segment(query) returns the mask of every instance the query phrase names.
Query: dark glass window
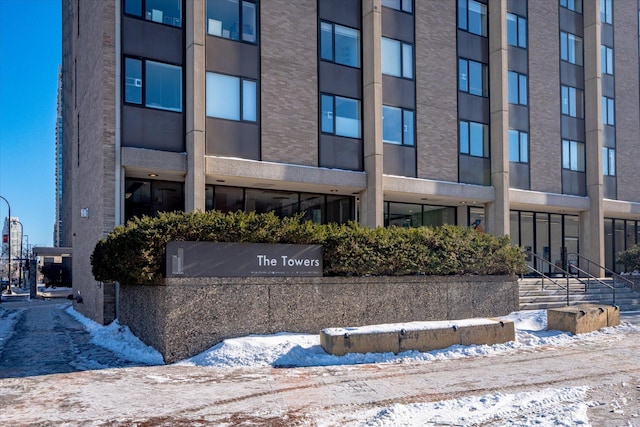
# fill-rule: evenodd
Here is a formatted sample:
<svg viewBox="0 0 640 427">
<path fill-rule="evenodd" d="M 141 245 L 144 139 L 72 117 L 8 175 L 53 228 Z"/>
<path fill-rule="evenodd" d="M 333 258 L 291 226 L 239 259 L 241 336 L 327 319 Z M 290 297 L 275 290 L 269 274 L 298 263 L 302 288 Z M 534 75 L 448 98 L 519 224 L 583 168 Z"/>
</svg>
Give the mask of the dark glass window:
<svg viewBox="0 0 640 427">
<path fill-rule="evenodd" d="M 583 4 L 582 0 L 560 0 L 560 6 L 581 14 L 583 11 L 583 7 L 582 9 Z"/>
<path fill-rule="evenodd" d="M 513 71 L 508 71 L 508 102 L 513 104 L 528 105 L 528 91 L 527 76 Z"/>
<path fill-rule="evenodd" d="M 413 0 L 382 0 L 381 2 L 382 6 L 390 8 L 408 13 L 413 13 Z"/>
<path fill-rule="evenodd" d="M 219 74 L 218 73 L 206 72 L 206 115 L 210 117 L 216 117 L 230 120 L 256 122 L 258 117 L 257 106 L 257 82 L 255 81 L 234 76 Z"/>
<path fill-rule="evenodd" d="M 207 34 L 219 37 L 253 43 L 257 43 L 257 4 L 255 1 L 223 0 L 207 0 Z"/>
<path fill-rule="evenodd" d="M 388 75 L 410 79 L 413 79 L 413 45 L 411 44 L 388 38 L 382 37 L 381 46 L 382 53 L 381 57 L 382 65 L 382 73 Z"/>
<path fill-rule="evenodd" d="M 182 68 L 179 66 L 148 60 L 129 58 L 125 58 L 125 103 L 139 104 L 151 108 L 178 112 L 182 112 Z"/>
<path fill-rule="evenodd" d="M 182 0 L 125 0 L 124 5 L 124 10 L 125 14 L 138 17 L 147 20 L 176 27 L 182 27 Z"/>
<path fill-rule="evenodd" d="M 487 35 L 487 5 L 474 0 L 458 0 L 458 28 L 474 34 L 486 37 Z"/>
<path fill-rule="evenodd" d="M 489 130 L 488 125 L 481 123 L 465 121 L 459 121 L 459 143 L 460 153 L 470 155 L 476 157 L 480 157 L 489 158 Z"/>
<path fill-rule="evenodd" d="M 565 86 L 561 86 L 561 110 L 562 114 L 578 118 L 584 118 L 584 98 L 583 91 L 573 87 Z"/>
<path fill-rule="evenodd" d="M 354 138 L 361 138 L 361 121 L 360 100 L 349 98 L 325 94 L 321 94 L 321 131 L 339 136 Z"/>
<path fill-rule="evenodd" d="M 583 65 L 583 41 L 581 37 L 565 32 L 560 32 L 561 50 L 561 59 L 570 63 L 581 66 Z"/>
<path fill-rule="evenodd" d="M 606 147 L 602 147 L 602 154 L 603 176 L 615 176 L 616 174 L 615 149 Z"/>
<path fill-rule="evenodd" d="M 382 110 L 383 132 L 383 142 L 402 145 L 414 145 L 415 123 L 414 112 L 410 110 L 383 105 Z"/>
<path fill-rule="evenodd" d="M 508 131 L 509 139 L 509 160 L 512 162 L 524 163 L 528 163 L 528 157 L 529 145 L 528 134 L 529 133 L 511 129 Z"/>
<path fill-rule="evenodd" d="M 615 125 L 615 106 L 614 99 L 603 96 L 602 99 L 602 120 L 603 124 L 608 125 Z"/>
<path fill-rule="evenodd" d="M 601 72 L 605 74 L 614 75 L 613 69 L 614 71 L 613 64 L 613 49 L 605 45 L 601 45 Z"/>
<path fill-rule="evenodd" d="M 527 48 L 527 19 L 523 17 L 510 13 L 506 13 L 507 21 L 507 43 L 510 45 L 522 48 Z"/>
<path fill-rule="evenodd" d="M 585 172 L 585 156 L 584 143 L 576 141 L 566 140 L 562 140 L 562 165 L 563 169 L 582 172 Z"/>
<path fill-rule="evenodd" d="M 458 81 L 459 91 L 473 95 L 487 97 L 488 95 L 488 66 L 482 63 L 465 59 L 459 59 L 458 76 Z"/>
<path fill-rule="evenodd" d="M 360 67 L 360 31 L 355 29 L 327 22 L 321 22 L 320 26 L 321 30 L 320 40 L 321 44 L 320 48 L 321 54 L 321 59 L 343 65 L 354 67 Z"/>
<path fill-rule="evenodd" d="M 125 220 L 128 220 L 135 216 L 154 216 L 161 212 L 181 211 L 184 210 L 184 184 L 180 182 L 161 181 L 127 178 L 125 181 Z"/>
</svg>

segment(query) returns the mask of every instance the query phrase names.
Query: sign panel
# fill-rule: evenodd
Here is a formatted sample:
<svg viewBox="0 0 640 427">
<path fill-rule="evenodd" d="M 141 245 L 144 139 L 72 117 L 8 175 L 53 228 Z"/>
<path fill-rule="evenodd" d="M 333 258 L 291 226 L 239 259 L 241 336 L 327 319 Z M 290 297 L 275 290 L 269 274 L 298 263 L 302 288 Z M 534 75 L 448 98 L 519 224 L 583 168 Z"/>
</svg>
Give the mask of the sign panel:
<svg viewBox="0 0 640 427">
<path fill-rule="evenodd" d="M 212 242 L 172 241 L 167 244 L 166 251 L 166 277 L 259 277 L 282 276 L 322 276 L 322 246 L 315 245 Z"/>
</svg>

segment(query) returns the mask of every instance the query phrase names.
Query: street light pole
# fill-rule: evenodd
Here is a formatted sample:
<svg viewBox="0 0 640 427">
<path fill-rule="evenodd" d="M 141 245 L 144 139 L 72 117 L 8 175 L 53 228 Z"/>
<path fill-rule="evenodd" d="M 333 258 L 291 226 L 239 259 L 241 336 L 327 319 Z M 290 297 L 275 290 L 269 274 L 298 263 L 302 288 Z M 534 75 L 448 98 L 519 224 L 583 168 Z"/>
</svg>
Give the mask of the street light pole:
<svg viewBox="0 0 640 427">
<path fill-rule="evenodd" d="M 10 240 L 11 230 L 11 212 L 10 205 L 7 199 L 0 195 L 0 199 L 4 200 L 7 204 L 8 208 L 8 224 L 9 228 L 8 245 L 8 256 L 9 262 L 8 269 L 9 285 L 10 287 L 11 281 L 11 244 Z M 0 287 L 0 295 L 1 293 L 1 285 Z M 1 302 L 1 297 L 0 300 Z"/>
</svg>

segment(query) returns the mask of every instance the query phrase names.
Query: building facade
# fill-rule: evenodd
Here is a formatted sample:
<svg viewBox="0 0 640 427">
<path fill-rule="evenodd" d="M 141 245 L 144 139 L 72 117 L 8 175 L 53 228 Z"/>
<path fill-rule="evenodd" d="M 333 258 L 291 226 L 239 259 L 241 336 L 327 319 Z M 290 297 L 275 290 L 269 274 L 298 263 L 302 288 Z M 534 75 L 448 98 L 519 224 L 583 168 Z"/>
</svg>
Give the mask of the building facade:
<svg viewBox="0 0 640 427">
<path fill-rule="evenodd" d="M 77 309 L 101 322 L 110 321 L 104 307 L 111 291 L 92 277 L 89 257 L 98 239 L 133 216 L 167 210 L 251 210 L 289 215 L 300 212 L 317 222 L 342 222 L 353 219 L 368 227 L 455 224 L 480 227 L 491 234 L 510 234 L 514 242 L 558 265 L 576 262 L 576 252 L 615 270 L 615 253 L 640 241 L 640 97 L 638 1 L 600 0 L 115 0 L 97 2 L 63 1 L 63 114 L 65 173 L 63 227 L 73 248 L 74 291 L 83 297 Z"/>
</svg>

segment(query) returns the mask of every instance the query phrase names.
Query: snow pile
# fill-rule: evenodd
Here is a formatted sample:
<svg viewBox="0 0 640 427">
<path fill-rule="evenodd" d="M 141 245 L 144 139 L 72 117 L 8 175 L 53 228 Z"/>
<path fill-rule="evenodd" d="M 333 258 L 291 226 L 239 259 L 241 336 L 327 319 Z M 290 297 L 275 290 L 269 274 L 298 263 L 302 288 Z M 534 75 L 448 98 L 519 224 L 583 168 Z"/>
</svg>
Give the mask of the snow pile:
<svg viewBox="0 0 640 427">
<path fill-rule="evenodd" d="M 536 426 L 569 426 L 590 425 L 586 410 L 594 403 L 585 402 L 587 387 L 573 387 L 558 389 L 545 389 L 537 391 L 512 394 L 497 393 L 481 396 L 473 396 L 437 402 L 412 404 L 408 405 L 395 404 L 377 412 L 371 411 L 356 415 L 356 418 L 367 419 L 361 426 L 374 427 L 396 427 L 425 426 L 425 420 L 429 420 L 429 425 L 453 425 L 457 426 L 492 425 L 492 421 L 505 421 L 499 425 Z"/>
<path fill-rule="evenodd" d="M 82 324 L 92 336 L 93 343 L 108 349 L 119 355 L 124 359 L 149 365 L 160 365 L 164 363 L 161 354 L 156 350 L 145 344 L 133 334 L 127 326 L 119 324 L 117 320 L 106 326 L 101 325 L 85 317 L 79 313 L 70 306 L 66 311 Z"/>
</svg>

